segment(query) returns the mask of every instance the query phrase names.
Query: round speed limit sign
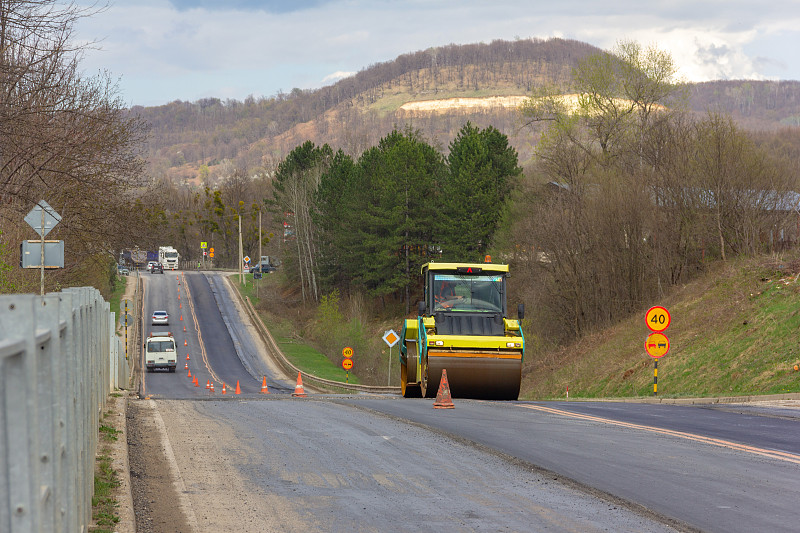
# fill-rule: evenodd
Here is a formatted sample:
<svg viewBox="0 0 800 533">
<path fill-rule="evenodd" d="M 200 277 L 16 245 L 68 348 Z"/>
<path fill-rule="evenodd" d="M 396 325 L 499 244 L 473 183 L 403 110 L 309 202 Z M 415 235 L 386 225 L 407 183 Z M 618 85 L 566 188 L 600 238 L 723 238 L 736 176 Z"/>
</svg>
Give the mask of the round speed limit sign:
<svg viewBox="0 0 800 533">
<path fill-rule="evenodd" d="M 348 359 L 352 358 L 353 354 L 353 349 L 350 347 L 345 347 L 342 352 L 343 356 L 344 357 Z"/>
<path fill-rule="evenodd" d="M 661 332 L 665 330 L 669 327 L 671 320 L 671 316 L 667 309 L 661 306 L 654 306 L 649 309 L 646 314 L 646 324 L 649 329 L 654 332 Z"/>
</svg>

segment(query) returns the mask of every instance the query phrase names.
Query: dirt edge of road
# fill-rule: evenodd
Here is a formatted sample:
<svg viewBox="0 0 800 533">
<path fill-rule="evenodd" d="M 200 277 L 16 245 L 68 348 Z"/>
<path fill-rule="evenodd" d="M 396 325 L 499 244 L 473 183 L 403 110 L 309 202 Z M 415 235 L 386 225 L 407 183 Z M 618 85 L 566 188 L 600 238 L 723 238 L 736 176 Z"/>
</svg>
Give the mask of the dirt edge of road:
<svg viewBox="0 0 800 533">
<path fill-rule="evenodd" d="M 176 464 L 175 458 L 161 418 L 153 400 L 129 399 L 127 420 L 129 429 L 127 443 L 130 453 L 129 459 L 133 510 L 136 517 L 136 533 L 184 533 L 198 530 L 196 518 L 186 495 L 186 490 Z"/>
</svg>

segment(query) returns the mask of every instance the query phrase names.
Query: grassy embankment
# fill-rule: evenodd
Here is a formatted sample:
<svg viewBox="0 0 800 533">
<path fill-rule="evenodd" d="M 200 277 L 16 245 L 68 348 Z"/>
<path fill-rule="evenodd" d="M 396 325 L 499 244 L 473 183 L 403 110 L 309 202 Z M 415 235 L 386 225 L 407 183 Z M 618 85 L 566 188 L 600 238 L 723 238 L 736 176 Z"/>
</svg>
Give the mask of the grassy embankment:
<svg viewBox="0 0 800 533">
<path fill-rule="evenodd" d="M 800 373 L 793 368 L 800 360 L 800 250 L 787 254 L 735 260 L 710 266 L 706 274 L 652 304 L 665 306 L 671 314 L 671 324 L 664 334 L 670 339 L 670 351 L 658 362 L 658 395 L 662 397 L 691 397 L 794 393 L 800 392 Z M 648 333 L 644 318 L 646 308 L 623 322 L 584 338 L 573 345 L 526 362 L 521 397 L 527 399 L 564 398 L 568 386 L 570 398 L 644 397 L 653 395 L 653 361 L 644 351 L 644 341 Z"/>
<path fill-rule="evenodd" d="M 299 335 L 297 324 L 286 317 L 271 313 L 260 308 L 260 298 L 256 296 L 256 289 L 253 283 L 253 275 L 248 273 L 245 277 L 246 285 L 240 284 L 238 274 L 232 277 L 234 284 L 243 296 L 247 296 L 254 306 L 262 321 L 268 329 L 284 354 L 292 364 L 304 371 L 321 378 L 343 382 L 347 379 L 349 383 L 359 383 L 358 377 L 351 372 L 348 378 L 344 369 L 338 366 Z M 281 273 L 266 274 L 260 281 L 259 292 L 260 297 L 264 297 L 270 291 L 276 291 L 280 283 Z"/>
</svg>

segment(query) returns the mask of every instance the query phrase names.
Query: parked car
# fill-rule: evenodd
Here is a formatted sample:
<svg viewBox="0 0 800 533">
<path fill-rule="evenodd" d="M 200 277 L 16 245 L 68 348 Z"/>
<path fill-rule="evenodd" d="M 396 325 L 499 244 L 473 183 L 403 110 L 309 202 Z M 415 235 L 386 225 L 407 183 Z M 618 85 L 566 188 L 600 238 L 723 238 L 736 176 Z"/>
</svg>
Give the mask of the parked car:
<svg viewBox="0 0 800 533">
<path fill-rule="evenodd" d="M 122 265 L 118 265 L 118 274 L 121 275 L 129 275 L 130 273 L 129 269 L 126 267 Z"/>
<path fill-rule="evenodd" d="M 163 265 L 160 263 L 156 263 L 152 266 L 151 271 L 151 273 L 159 273 L 164 274 Z"/>
<path fill-rule="evenodd" d="M 270 273 L 275 271 L 277 269 L 273 266 L 269 265 L 265 265 L 261 264 L 263 265 L 257 265 L 251 268 L 250 267 L 249 273 L 254 273 L 258 272 L 265 273 Z"/>
<path fill-rule="evenodd" d="M 168 321 L 169 321 L 167 312 L 162 310 L 158 310 L 153 312 L 152 319 L 152 325 L 168 325 Z"/>
</svg>

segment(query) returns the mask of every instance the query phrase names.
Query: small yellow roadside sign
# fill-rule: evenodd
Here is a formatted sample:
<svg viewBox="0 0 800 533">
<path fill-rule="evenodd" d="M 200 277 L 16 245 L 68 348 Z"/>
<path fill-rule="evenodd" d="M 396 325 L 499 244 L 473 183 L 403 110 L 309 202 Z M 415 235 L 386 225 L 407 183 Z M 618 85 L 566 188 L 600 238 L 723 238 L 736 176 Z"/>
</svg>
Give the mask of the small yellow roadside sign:
<svg viewBox="0 0 800 533">
<path fill-rule="evenodd" d="M 353 363 L 352 359 L 348 358 L 347 358 L 342 361 L 342 367 L 347 371 L 348 371 L 353 368 Z"/>
<path fill-rule="evenodd" d="M 353 354 L 353 349 L 350 347 L 345 347 L 342 352 L 343 358 L 344 356 L 347 360 L 348 359 L 352 358 Z"/>
</svg>

